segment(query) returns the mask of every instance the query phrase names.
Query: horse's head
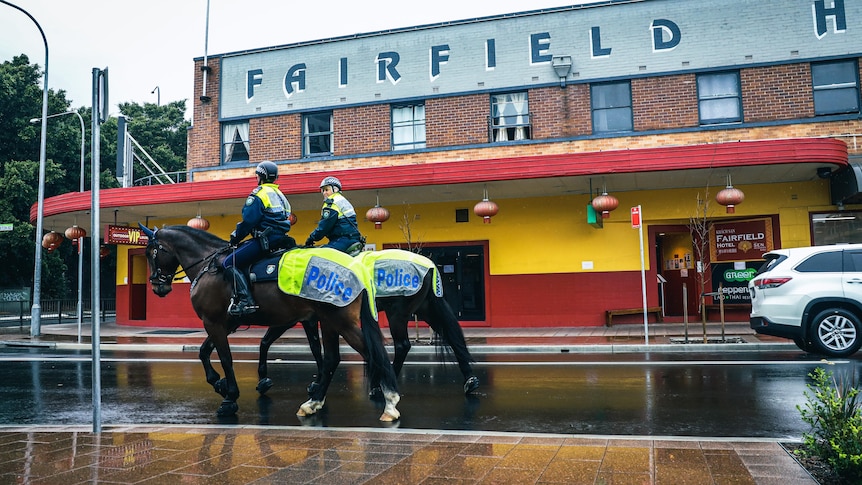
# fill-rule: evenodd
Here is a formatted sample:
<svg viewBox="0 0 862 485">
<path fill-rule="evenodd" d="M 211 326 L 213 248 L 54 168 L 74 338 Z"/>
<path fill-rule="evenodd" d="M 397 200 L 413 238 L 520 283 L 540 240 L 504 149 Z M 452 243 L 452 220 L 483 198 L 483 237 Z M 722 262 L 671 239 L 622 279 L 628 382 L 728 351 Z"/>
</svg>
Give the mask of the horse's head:
<svg viewBox="0 0 862 485">
<path fill-rule="evenodd" d="M 158 228 L 151 230 L 139 223 L 139 226 L 148 238 L 148 242 L 146 250 L 146 254 L 151 273 L 149 280 L 153 287 L 153 292 L 162 298 L 172 290 L 172 282 L 179 267 L 180 263 L 176 255 L 167 247 L 160 242 L 157 235 Z"/>
</svg>

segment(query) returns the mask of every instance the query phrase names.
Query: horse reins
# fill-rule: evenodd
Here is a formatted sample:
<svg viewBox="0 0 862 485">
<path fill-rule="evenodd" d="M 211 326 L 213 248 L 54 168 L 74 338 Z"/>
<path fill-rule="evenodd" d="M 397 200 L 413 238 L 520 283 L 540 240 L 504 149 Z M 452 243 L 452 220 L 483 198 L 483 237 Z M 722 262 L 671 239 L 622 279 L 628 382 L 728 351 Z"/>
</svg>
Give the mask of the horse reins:
<svg viewBox="0 0 862 485">
<path fill-rule="evenodd" d="M 163 273 L 162 268 L 157 267 L 154 275 L 150 277 L 151 284 L 163 285 L 176 280 L 177 271 L 170 273 Z M 216 250 L 211 254 L 187 266 L 182 266 L 182 273 L 188 274 L 188 270 L 204 262 L 211 262 L 219 255 L 230 249 L 230 246 Z M 159 241 L 154 238 L 151 242 L 156 243 L 157 247 L 153 248 L 153 261 L 156 261 L 157 255 L 159 250 L 165 250 Z M 192 285 L 194 288 L 194 284 L 205 271 L 201 271 L 196 277 Z"/>
</svg>

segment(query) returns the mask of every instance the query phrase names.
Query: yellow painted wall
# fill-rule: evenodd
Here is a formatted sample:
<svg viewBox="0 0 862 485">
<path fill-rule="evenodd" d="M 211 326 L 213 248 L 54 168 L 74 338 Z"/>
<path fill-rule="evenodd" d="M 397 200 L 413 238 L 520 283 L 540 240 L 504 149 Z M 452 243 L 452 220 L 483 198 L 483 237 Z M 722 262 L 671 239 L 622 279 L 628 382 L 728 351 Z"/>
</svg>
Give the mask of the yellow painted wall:
<svg viewBox="0 0 862 485">
<path fill-rule="evenodd" d="M 640 271 L 639 231 L 631 227 L 630 208 L 640 203 L 645 224 L 643 233 L 647 260 L 649 255 L 647 226 L 657 224 L 685 225 L 696 213 L 698 191 L 702 198 L 706 189 L 678 189 L 616 193 L 609 187 L 609 192 L 620 200 L 620 205 L 604 223 L 602 230 L 586 224 L 586 207 L 590 199 L 586 194 L 554 197 L 494 200 L 501 209 L 488 225 L 471 211 L 477 201 L 428 204 L 386 205 L 392 215 L 379 231 L 372 223 L 360 220 L 359 227 L 369 243 L 380 249 L 386 244 L 406 244 L 402 219 L 406 214 L 412 220 L 410 227 L 414 244 L 488 240 L 491 275 L 632 271 Z M 735 185 L 746 193 L 745 201 L 736 207 L 736 214 L 726 214 L 725 208 L 714 201 L 715 194 L 724 187 L 708 188 L 710 208 L 708 214 L 711 219 L 742 218 L 778 214 L 780 221 L 780 247 L 810 246 L 809 212 L 831 210 L 828 181 L 817 179 L 808 182 L 783 184 Z M 303 208 L 293 206 L 299 222 L 290 231 L 300 245 L 315 227 L 319 218 L 319 207 Z M 209 231 L 226 239 L 240 218 L 238 206 L 236 215 L 207 217 L 211 225 Z M 126 251 L 118 251 L 117 284 L 125 284 Z M 151 226 L 186 224 L 187 217 L 149 222 Z M 455 223 L 455 209 L 469 209 L 468 223 Z M 356 207 L 361 219 L 367 207 Z"/>
</svg>

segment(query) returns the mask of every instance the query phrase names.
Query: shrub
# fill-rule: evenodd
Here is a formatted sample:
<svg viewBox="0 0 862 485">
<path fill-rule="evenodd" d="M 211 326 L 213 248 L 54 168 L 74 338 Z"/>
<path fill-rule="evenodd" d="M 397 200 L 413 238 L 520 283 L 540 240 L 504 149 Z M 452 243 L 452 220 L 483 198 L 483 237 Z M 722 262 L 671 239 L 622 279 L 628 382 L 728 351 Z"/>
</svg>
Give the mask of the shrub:
<svg viewBox="0 0 862 485">
<path fill-rule="evenodd" d="M 859 399 L 859 389 L 854 386 L 853 379 L 846 376 L 836 380 L 831 371 L 827 373 L 821 368 L 816 368 L 809 376 L 814 382 L 806 386 L 812 393 L 804 392 L 807 401 L 805 406 L 797 406 L 803 420 L 811 426 L 811 432 L 803 434 L 803 443 L 802 454 L 809 454 L 818 456 L 829 464 L 841 478 L 855 484 L 862 478 L 862 404 Z"/>
</svg>

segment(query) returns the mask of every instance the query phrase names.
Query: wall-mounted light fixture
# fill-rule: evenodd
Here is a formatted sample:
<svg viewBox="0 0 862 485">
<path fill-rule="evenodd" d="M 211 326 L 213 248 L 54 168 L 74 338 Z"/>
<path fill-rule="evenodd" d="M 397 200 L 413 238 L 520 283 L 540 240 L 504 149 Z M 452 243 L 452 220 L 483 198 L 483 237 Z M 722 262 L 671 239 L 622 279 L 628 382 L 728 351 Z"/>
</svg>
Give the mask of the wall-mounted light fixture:
<svg viewBox="0 0 862 485">
<path fill-rule="evenodd" d="M 552 66 L 556 74 L 560 79 L 561 88 L 565 88 L 565 82 L 572 68 L 572 56 L 552 56 Z"/>
</svg>

